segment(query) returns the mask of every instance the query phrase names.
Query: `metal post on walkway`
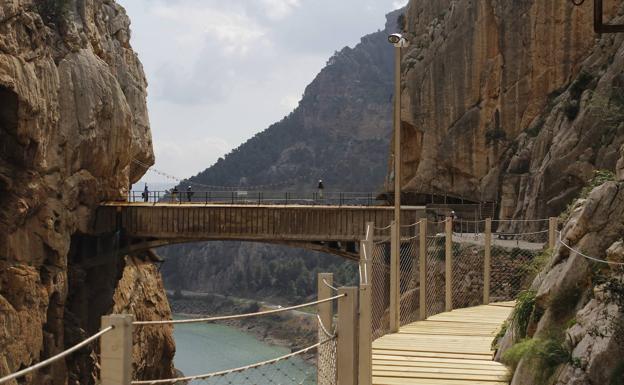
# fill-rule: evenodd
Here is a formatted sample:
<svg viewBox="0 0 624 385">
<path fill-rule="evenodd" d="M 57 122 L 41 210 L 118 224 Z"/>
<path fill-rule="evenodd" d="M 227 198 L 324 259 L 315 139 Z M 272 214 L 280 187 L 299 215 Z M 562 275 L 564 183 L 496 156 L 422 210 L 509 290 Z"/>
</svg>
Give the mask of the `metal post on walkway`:
<svg viewBox="0 0 624 385">
<path fill-rule="evenodd" d="M 401 230 L 396 221 L 391 224 L 391 250 L 390 273 L 390 302 L 389 300 L 390 307 L 389 311 L 390 325 L 390 330 L 393 334 L 399 331 L 400 323 L 400 314 L 399 297 L 400 285 L 399 281 L 400 277 L 400 240 L 398 234 Z"/>
<path fill-rule="evenodd" d="M 372 315 L 371 311 L 372 307 L 372 287 L 371 283 L 373 242 L 374 222 L 367 222 L 365 239 L 360 244 L 360 282 L 359 305 L 359 326 L 358 331 L 359 335 L 358 342 L 358 385 L 372 385 Z"/>
<path fill-rule="evenodd" d="M 427 316 L 426 315 L 426 277 L 427 267 L 426 260 L 427 248 L 426 243 L 427 223 L 427 219 L 424 218 L 420 221 L 419 228 L 420 233 L 419 240 L 419 308 L 420 320 L 425 320 Z"/>
<path fill-rule="evenodd" d="M 320 342 L 325 340 L 328 338 L 322 328 L 325 327 L 328 333 L 332 333 L 333 311 L 333 302 L 326 302 L 318 305 L 318 314 L 322 325 L 319 325 L 318 337 Z M 318 300 L 323 300 L 329 298 L 333 295 L 331 286 L 333 286 L 333 273 L 319 273 L 317 276 L 317 284 Z M 331 367 L 326 366 L 324 362 L 321 362 L 321 357 L 317 353 L 317 371 L 318 385 L 334 385 L 328 382 L 331 378 Z"/>
<path fill-rule="evenodd" d="M 556 234 L 558 218 L 554 217 L 550 217 L 549 220 L 549 226 L 548 233 L 549 237 L 548 244 L 549 249 L 554 249 L 556 245 Z"/>
<path fill-rule="evenodd" d="M 490 293 L 491 271 L 491 259 L 492 223 L 492 218 L 487 218 L 485 223 L 484 246 L 484 273 L 483 304 L 485 305 L 489 304 L 490 300 Z"/>
<path fill-rule="evenodd" d="M 338 315 L 337 338 L 337 360 L 336 364 L 337 370 L 337 384 L 344 385 L 357 385 L 358 378 L 357 351 L 357 313 L 358 291 L 358 287 L 342 287 L 338 289 L 338 295 L 347 295 L 338 299 Z"/>
<path fill-rule="evenodd" d="M 452 237 L 453 233 L 452 232 L 453 221 L 451 217 L 447 217 L 445 223 L 445 309 L 447 312 L 453 310 L 452 295 Z"/>
<path fill-rule="evenodd" d="M 122 315 L 115 315 L 103 316 L 101 320 L 102 328 L 106 328 L 110 326 L 115 327 L 112 331 L 103 335 L 100 340 L 100 381 L 101 385 L 130 385 L 132 380 L 132 347 L 133 327 L 132 323 L 134 319 L 133 315 L 126 314 Z"/>
</svg>

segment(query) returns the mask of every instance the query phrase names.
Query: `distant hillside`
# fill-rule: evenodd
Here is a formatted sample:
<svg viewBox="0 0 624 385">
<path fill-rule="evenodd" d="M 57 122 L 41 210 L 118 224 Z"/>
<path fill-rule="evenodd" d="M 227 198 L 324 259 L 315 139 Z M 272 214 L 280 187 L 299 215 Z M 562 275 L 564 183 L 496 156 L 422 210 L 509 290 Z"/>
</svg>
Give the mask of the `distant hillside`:
<svg viewBox="0 0 624 385">
<path fill-rule="evenodd" d="M 320 178 L 327 182 L 327 189 L 372 190 L 380 189 L 384 181 L 392 127 L 393 58 L 392 47 L 387 41 L 387 33 L 394 30 L 399 12 L 388 14 L 386 29 L 363 37 L 355 48 L 345 47 L 328 60 L 327 65 L 307 87 L 298 107 L 288 116 L 253 137 L 212 166 L 186 182 L 208 185 L 243 186 L 279 184 L 280 189 L 305 189 L 314 187 L 314 181 Z"/>
<path fill-rule="evenodd" d="M 323 179 L 328 190 L 359 191 L 380 191 L 386 174 L 392 127 L 393 52 L 386 35 L 395 31 L 400 10 L 388 15 L 385 30 L 365 36 L 356 47 L 343 49 L 330 58 L 326 66 L 306 89 L 298 107 L 288 116 L 253 137 L 212 166 L 180 185 L 193 184 L 200 190 L 202 185 L 244 187 L 273 184 L 275 190 L 314 190 L 317 179 Z M 316 292 L 316 272 L 335 272 L 337 283 L 355 282 L 356 266 L 337 257 L 277 246 L 232 242 L 210 242 L 197 245 L 170 246 L 159 251 L 167 259 L 162 270 L 167 288 L 211 292 L 256 298 L 270 298 L 294 302 Z"/>
</svg>

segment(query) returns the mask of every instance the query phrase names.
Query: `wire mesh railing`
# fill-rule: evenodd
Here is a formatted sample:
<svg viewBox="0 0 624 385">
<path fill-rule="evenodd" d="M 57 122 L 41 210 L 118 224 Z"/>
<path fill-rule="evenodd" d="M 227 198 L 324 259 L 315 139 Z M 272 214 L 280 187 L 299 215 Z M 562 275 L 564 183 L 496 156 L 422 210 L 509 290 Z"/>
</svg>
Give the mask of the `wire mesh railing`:
<svg viewBox="0 0 624 385">
<path fill-rule="evenodd" d="M 370 206 L 383 203 L 376 200 L 377 194 L 372 192 L 352 192 L 330 191 L 324 192 L 318 191 L 314 192 L 296 191 L 249 191 L 242 189 L 230 191 L 217 191 L 213 190 L 205 191 L 128 191 L 127 201 L 131 203 L 174 204 L 226 204 L 249 205 L 292 204 L 309 205 L 353 205 Z"/>
<path fill-rule="evenodd" d="M 274 385 L 289 384 L 313 385 L 320 384 L 336 384 L 331 378 L 323 378 L 321 382 L 317 382 L 317 370 L 308 361 L 312 359 L 317 351 L 324 351 L 329 352 L 323 355 L 328 361 L 335 362 L 336 340 L 335 336 L 311 346 L 276 358 L 241 367 L 197 375 L 155 380 L 136 380 L 131 382 L 132 385 L 155 385 L 184 383 L 193 384 L 222 385 L 228 384 L 243 385 L 276 384 Z"/>
<path fill-rule="evenodd" d="M 483 304 L 484 276 L 485 249 L 484 246 L 470 242 L 465 242 L 459 241 L 454 237 L 452 248 L 452 300 L 453 308 L 466 308 Z"/>
<path fill-rule="evenodd" d="M 401 240 L 399 268 L 400 273 L 399 277 L 400 319 L 400 326 L 406 325 L 419 319 L 420 300 L 419 290 L 420 286 L 419 265 L 420 243 L 420 236 L 419 223 L 404 227 L 401 232 L 406 233 L 407 236 L 402 235 Z"/>
<path fill-rule="evenodd" d="M 426 307 L 426 316 L 429 317 L 444 311 L 445 307 L 445 236 L 443 235 L 426 236 L 426 281 L 425 285 L 426 299 L 425 303 Z"/>
<path fill-rule="evenodd" d="M 390 237 L 389 230 L 382 240 L 377 242 L 373 243 L 372 259 L 371 264 L 371 317 L 372 339 L 374 340 L 390 332 L 390 315 L 389 311 L 390 305 Z"/>
</svg>

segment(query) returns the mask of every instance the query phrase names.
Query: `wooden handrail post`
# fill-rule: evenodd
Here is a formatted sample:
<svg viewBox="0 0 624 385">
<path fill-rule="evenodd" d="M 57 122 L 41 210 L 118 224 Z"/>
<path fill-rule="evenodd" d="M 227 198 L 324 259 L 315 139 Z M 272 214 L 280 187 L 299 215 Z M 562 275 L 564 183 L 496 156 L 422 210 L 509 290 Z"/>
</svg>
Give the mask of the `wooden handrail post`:
<svg viewBox="0 0 624 385">
<path fill-rule="evenodd" d="M 372 385 L 372 316 L 371 311 L 372 281 L 371 276 L 374 222 L 367 222 L 365 239 L 360 244 L 360 281 L 359 304 L 358 357 L 358 385 Z"/>
<path fill-rule="evenodd" d="M 357 313 L 358 291 L 358 287 L 342 287 L 338 289 L 338 295 L 347 295 L 338 299 L 337 354 L 337 360 L 336 364 L 337 372 L 337 383 L 341 385 L 357 385 L 358 376 L 357 353 Z"/>
<path fill-rule="evenodd" d="M 492 230 L 492 218 L 487 218 L 485 223 L 484 246 L 484 276 L 483 283 L 484 281 L 483 296 L 483 304 L 485 305 L 489 304 L 490 300 L 490 293 L 491 271 L 491 252 Z"/>
<path fill-rule="evenodd" d="M 123 315 L 116 315 L 102 316 L 101 323 L 102 328 L 113 326 L 113 330 L 103 335 L 100 340 L 100 379 L 101 385 L 130 385 L 132 380 L 132 358 L 133 316 L 127 314 Z"/>
<path fill-rule="evenodd" d="M 318 313 L 322 326 L 319 324 L 318 337 L 320 342 L 324 341 L 328 338 L 322 328 L 324 326 L 330 334 L 333 330 L 332 326 L 333 318 L 333 302 L 326 302 L 318 305 Z M 332 295 L 333 278 L 333 273 L 319 273 L 317 276 L 317 286 L 318 300 L 329 299 Z M 332 369 L 326 366 L 321 361 L 320 357 L 317 353 L 317 371 L 318 385 L 334 385 L 326 381 L 329 381 L 332 373 L 329 371 Z"/>
<path fill-rule="evenodd" d="M 426 310 L 426 283 L 427 262 L 426 264 L 427 256 L 426 234 L 427 232 L 427 219 L 423 218 L 419 225 L 419 277 L 420 282 L 419 285 L 419 314 L 421 320 L 425 320 L 427 316 Z"/>
<path fill-rule="evenodd" d="M 447 217 L 445 223 L 445 309 L 447 312 L 453 310 L 452 295 L 452 234 L 453 219 L 451 217 Z"/>
<path fill-rule="evenodd" d="M 391 226 L 391 250 L 390 273 L 390 307 L 389 311 L 390 325 L 390 330 L 393 334 L 399 331 L 400 323 L 400 305 L 399 300 L 400 292 L 400 242 L 397 233 L 398 231 L 400 234 L 400 226 L 394 221 Z"/>
<path fill-rule="evenodd" d="M 550 217 L 549 220 L 549 229 L 548 233 L 549 237 L 548 244 L 549 249 L 554 249 L 556 245 L 556 234 L 558 218 L 554 217 Z"/>
</svg>

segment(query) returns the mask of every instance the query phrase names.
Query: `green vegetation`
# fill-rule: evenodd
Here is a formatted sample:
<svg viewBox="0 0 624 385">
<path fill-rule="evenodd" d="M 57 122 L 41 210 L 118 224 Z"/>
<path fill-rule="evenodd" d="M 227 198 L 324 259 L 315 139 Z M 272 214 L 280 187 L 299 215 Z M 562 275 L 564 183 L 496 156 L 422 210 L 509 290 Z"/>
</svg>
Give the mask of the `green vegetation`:
<svg viewBox="0 0 624 385">
<path fill-rule="evenodd" d="M 499 343 L 501 339 L 505 336 L 509 327 L 509 323 L 510 322 L 506 321 L 502 324 L 501 329 L 500 329 L 492 342 L 491 347 L 492 350 L 497 350 L 499 347 Z"/>
<path fill-rule="evenodd" d="M 514 372 L 522 359 L 527 360 L 528 367 L 533 376 L 533 385 L 545 385 L 551 383 L 551 379 L 557 368 L 564 363 L 569 363 L 573 364 L 576 360 L 572 357 L 570 352 L 564 345 L 564 338 L 563 332 L 552 332 L 542 338 L 525 339 L 517 343 L 504 353 L 502 359 L 505 364 L 511 367 Z"/>
<path fill-rule="evenodd" d="M 536 292 L 533 290 L 528 290 L 520 293 L 517 299 L 516 305 L 511 316 L 511 323 L 513 327 L 514 335 L 515 339 L 521 339 L 526 337 L 529 323 L 535 307 Z"/>
<path fill-rule="evenodd" d="M 584 71 L 579 73 L 577 78 L 571 85 L 569 89 L 570 95 L 570 99 L 566 102 L 564 106 L 564 110 L 566 117 L 570 120 L 574 120 L 577 116 L 580 109 L 580 100 L 582 95 L 585 90 L 587 90 L 594 79 L 593 75 Z"/>
<path fill-rule="evenodd" d="M 525 287 L 528 287 L 535 279 L 538 275 L 547 265 L 550 261 L 553 251 L 552 249 L 546 249 L 533 257 L 530 263 L 521 266 L 521 276 L 524 277 Z"/>
<path fill-rule="evenodd" d="M 66 18 L 70 8 L 71 0 L 34 0 L 38 11 L 44 22 L 50 24 L 57 24 L 61 22 Z"/>
<path fill-rule="evenodd" d="M 609 385 L 624 385 L 624 360 L 617 365 L 611 375 L 611 379 L 610 380 Z"/>
<path fill-rule="evenodd" d="M 545 124 L 545 120 L 543 116 L 540 116 L 536 122 L 526 130 L 527 135 L 531 137 L 537 137 Z"/>
<path fill-rule="evenodd" d="M 572 313 L 573 313 L 582 295 L 582 288 L 576 285 L 569 288 L 562 288 L 553 295 L 548 304 L 553 316 L 559 319 L 565 319 Z"/>
</svg>

